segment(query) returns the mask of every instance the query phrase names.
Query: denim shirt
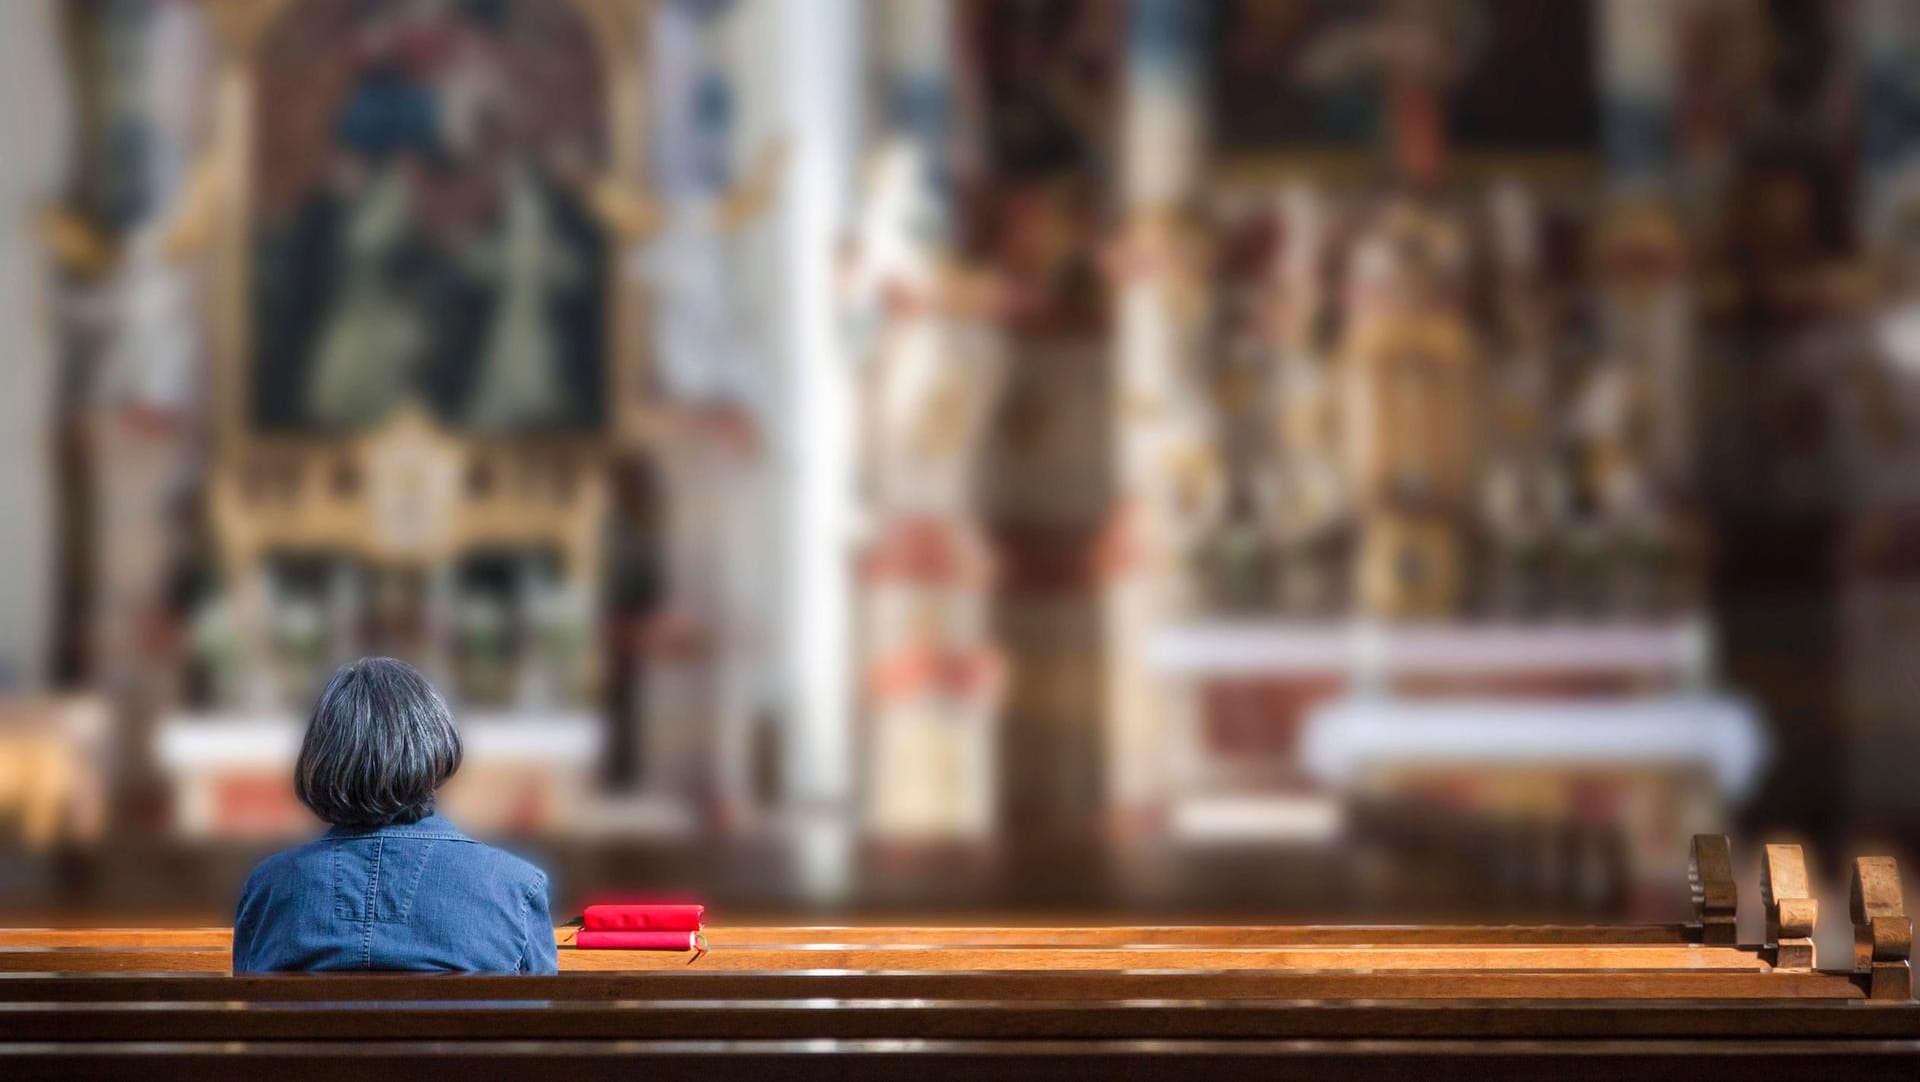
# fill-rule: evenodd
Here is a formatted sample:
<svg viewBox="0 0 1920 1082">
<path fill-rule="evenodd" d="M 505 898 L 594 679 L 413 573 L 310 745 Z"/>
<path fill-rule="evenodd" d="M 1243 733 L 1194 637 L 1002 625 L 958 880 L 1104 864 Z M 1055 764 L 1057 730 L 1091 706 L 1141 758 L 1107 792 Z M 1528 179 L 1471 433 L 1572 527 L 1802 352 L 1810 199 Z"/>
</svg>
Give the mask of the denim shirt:
<svg viewBox="0 0 1920 1082">
<path fill-rule="evenodd" d="M 234 923 L 233 968 L 235 972 L 359 970 L 450 971 L 533 974 L 558 972 L 546 875 L 525 861 L 467 838 L 438 814 L 413 823 L 368 829 L 334 828 L 317 841 L 270 856 L 254 869 L 242 890 Z"/>
</svg>

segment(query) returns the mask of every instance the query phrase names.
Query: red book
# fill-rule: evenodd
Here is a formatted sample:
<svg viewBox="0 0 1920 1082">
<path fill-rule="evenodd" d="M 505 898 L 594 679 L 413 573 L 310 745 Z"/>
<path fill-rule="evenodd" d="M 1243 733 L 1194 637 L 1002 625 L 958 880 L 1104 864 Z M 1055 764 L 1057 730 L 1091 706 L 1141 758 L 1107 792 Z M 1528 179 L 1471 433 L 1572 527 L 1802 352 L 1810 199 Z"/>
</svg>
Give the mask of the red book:
<svg viewBox="0 0 1920 1082">
<path fill-rule="evenodd" d="M 583 928 L 597 931 L 659 931 L 687 932 L 701 930 L 704 906 L 688 904 L 600 904 L 586 906 L 583 915 Z"/>
<path fill-rule="evenodd" d="M 693 951 L 702 949 L 697 941 L 699 933 L 695 931 L 613 931 L 582 929 L 575 937 L 574 946 L 581 949 Z"/>
</svg>

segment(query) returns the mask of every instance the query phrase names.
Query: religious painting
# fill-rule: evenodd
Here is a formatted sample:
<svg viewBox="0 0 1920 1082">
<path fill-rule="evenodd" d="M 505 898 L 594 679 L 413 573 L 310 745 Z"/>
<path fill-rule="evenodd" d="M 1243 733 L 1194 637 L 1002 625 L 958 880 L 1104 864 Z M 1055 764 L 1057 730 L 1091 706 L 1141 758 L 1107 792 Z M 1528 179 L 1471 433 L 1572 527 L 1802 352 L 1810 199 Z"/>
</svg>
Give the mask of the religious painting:
<svg viewBox="0 0 1920 1082">
<path fill-rule="evenodd" d="M 1599 53 L 1595 37 L 1597 14 L 1589 2 L 1540 3 L 1535 0 L 1478 0 L 1477 41 L 1448 85 L 1446 113 L 1449 143 L 1465 152 L 1592 152 L 1600 143 Z"/>
<path fill-rule="evenodd" d="M 605 156 L 603 72 L 591 33 L 571 4 L 541 0 L 311 0 L 290 7 L 267 32 L 257 53 L 249 244 L 249 382 L 251 423 L 264 432 L 335 434 L 366 428 L 403 407 L 420 408 L 451 429 L 481 435 L 578 431 L 599 426 L 604 416 L 608 243 L 587 207 L 587 184 Z"/>
<path fill-rule="evenodd" d="M 1225 154 L 1301 150 L 1367 150 L 1383 141 L 1386 128 L 1383 95 L 1386 71 L 1382 57 L 1374 57 L 1363 66 L 1359 43 L 1385 15 L 1384 3 L 1328 3 L 1317 0 L 1229 0 L 1211 7 L 1207 26 L 1210 114 L 1216 146 Z"/>
<path fill-rule="evenodd" d="M 1055 179 L 1065 174 L 1103 171 L 1110 168 L 1114 144 L 1113 109 L 1125 7 L 1116 0 L 1058 0 L 1039 4 L 1001 0 L 960 7 L 967 88 L 988 119 L 980 135 L 989 173 L 1004 185 Z"/>
<path fill-rule="evenodd" d="M 1404 139 L 1425 139 L 1429 127 L 1449 146 L 1468 151 L 1517 152 L 1589 150 L 1598 139 L 1598 102 L 1592 6 L 1586 2 L 1538 3 L 1531 0 L 1230 0 L 1209 7 L 1209 101 L 1216 145 L 1226 155 L 1316 152 L 1372 152 Z"/>
</svg>

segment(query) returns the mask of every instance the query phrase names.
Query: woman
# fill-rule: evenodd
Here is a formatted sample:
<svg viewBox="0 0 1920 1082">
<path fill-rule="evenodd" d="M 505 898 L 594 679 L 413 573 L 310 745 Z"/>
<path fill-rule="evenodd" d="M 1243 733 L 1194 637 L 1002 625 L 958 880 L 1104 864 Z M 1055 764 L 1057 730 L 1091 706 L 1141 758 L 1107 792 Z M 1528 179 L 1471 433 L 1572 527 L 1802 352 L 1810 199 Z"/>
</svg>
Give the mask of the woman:
<svg viewBox="0 0 1920 1082">
<path fill-rule="evenodd" d="M 433 810 L 435 791 L 459 768 L 463 749 L 447 705 L 416 670 L 397 660 L 370 657 L 341 667 L 324 687 L 310 720 L 295 768 L 295 793 L 333 828 L 315 842 L 271 856 L 255 868 L 242 891 L 234 924 L 233 971 L 436 970 L 537 974 L 557 972 L 557 954 L 550 920 L 547 876 L 526 862 L 466 837 Z"/>
</svg>

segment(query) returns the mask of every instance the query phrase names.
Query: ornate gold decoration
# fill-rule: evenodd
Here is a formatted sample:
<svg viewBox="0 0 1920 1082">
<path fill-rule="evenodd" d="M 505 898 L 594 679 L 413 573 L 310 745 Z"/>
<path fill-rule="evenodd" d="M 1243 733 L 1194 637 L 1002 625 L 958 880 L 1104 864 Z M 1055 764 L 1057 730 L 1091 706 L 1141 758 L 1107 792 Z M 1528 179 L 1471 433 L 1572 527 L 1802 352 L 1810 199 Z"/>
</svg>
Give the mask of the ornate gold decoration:
<svg viewBox="0 0 1920 1082">
<path fill-rule="evenodd" d="M 482 548 L 510 548 L 557 552 L 564 579 L 577 584 L 597 574 L 602 526 L 609 503 L 608 460 L 647 432 L 645 310 L 643 290 L 613 264 L 609 274 L 606 430 L 598 435 L 483 437 L 448 430 L 418 410 L 402 409 L 371 430 L 322 437 L 260 432 L 252 422 L 247 318 L 252 148 L 256 110 L 256 53 L 277 19 L 297 0 L 209 0 L 220 63 L 213 142 L 196 165 L 169 234 L 169 248 L 180 255 L 207 251 L 214 264 L 214 398 L 218 427 L 210 485 L 212 524 L 225 570 L 245 609 L 258 609 L 257 569 L 275 551 L 341 552 L 380 567 L 427 566 Z M 584 183 L 617 241 L 632 238 L 627 215 L 610 213 L 600 193 L 617 193 L 622 209 L 643 204 L 643 6 L 612 0 L 572 0 L 598 50 L 604 73 L 608 157 L 605 173 Z"/>
</svg>

